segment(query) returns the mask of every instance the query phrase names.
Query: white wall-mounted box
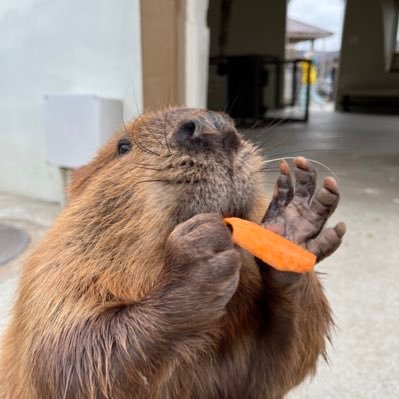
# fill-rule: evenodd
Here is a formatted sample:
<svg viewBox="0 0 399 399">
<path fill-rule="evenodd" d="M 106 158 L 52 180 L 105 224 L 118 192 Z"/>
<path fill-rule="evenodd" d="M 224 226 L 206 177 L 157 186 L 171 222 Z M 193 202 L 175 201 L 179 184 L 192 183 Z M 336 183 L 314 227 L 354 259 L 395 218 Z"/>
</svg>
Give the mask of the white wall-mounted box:
<svg viewBox="0 0 399 399">
<path fill-rule="evenodd" d="M 89 162 L 96 154 L 98 150 L 108 139 L 116 131 L 122 127 L 123 104 L 120 100 L 103 98 L 92 94 L 52 94 L 45 97 L 46 154 L 48 162 L 60 167 L 71 168 L 76 168 Z"/>
</svg>

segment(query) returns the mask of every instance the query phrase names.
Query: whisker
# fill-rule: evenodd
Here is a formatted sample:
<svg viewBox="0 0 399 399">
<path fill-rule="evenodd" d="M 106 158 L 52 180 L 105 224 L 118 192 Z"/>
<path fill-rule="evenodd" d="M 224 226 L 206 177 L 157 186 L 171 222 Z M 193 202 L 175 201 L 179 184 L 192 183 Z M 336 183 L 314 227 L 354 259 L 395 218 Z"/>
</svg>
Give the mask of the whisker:
<svg viewBox="0 0 399 399">
<path fill-rule="evenodd" d="M 135 185 L 137 185 L 141 183 L 159 182 L 165 182 L 170 183 L 171 181 L 172 180 L 164 179 L 152 179 L 148 180 L 143 180 L 136 183 Z"/>
<path fill-rule="evenodd" d="M 274 126 L 272 125 L 276 123 L 279 121 L 275 118 L 272 118 L 266 125 L 266 126 L 261 127 L 261 133 L 263 133 L 268 130 L 272 128 Z"/>
<path fill-rule="evenodd" d="M 244 136 L 248 136 L 250 135 L 250 131 L 256 129 L 258 125 L 263 121 L 259 120 L 257 121 L 251 126 L 245 129 L 242 133 Z"/>
<path fill-rule="evenodd" d="M 136 140 L 135 134 L 134 127 L 136 124 L 139 119 L 143 117 L 141 116 L 139 116 L 135 121 L 133 125 L 132 133 L 132 137 L 135 144 L 140 149 L 145 152 L 154 155 L 159 156 L 161 155 L 157 153 L 150 150 L 146 148 L 140 144 L 139 144 L 138 140 Z"/>
<path fill-rule="evenodd" d="M 275 143 L 274 142 L 272 146 L 269 146 L 269 143 L 271 143 L 275 140 L 277 133 L 280 133 L 276 130 L 275 130 L 271 132 L 265 137 L 263 137 L 265 133 L 262 128 L 262 130 L 255 135 L 250 135 L 249 133 L 246 137 L 248 138 L 257 145 L 262 148 L 265 148 L 265 146 L 268 146 L 268 148 L 272 148 L 285 144 L 289 138 L 288 136 L 282 137 L 281 137 L 279 142 Z M 262 136 L 262 139 L 260 139 L 261 137 Z"/>
<path fill-rule="evenodd" d="M 164 127 L 163 131 L 164 135 L 165 143 L 167 147 L 170 154 L 172 153 L 171 150 L 167 137 L 167 133 L 166 131 L 169 124 L 169 117 L 167 112 L 165 115 Z"/>
<path fill-rule="evenodd" d="M 155 166 L 152 164 L 144 164 L 142 163 L 132 162 L 134 165 L 147 167 L 152 168 Z"/>
<path fill-rule="evenodd" d="M 126 127 L 125 124 L 124 115 L 126 100 L 128 95 L 130 83 L 129 84 L 128 86 L 127 86 L 123 102 L 121 112 L 121 122 L 123 126 L 126 133 L 127 133 Z"/>
<path fill-rule="evenodd" d="M 230 108 L 228 104 L 226 104 L 225 108 L 224 113 L 230 114 L 233 109 L 233 108 L 235 104 L 238 99 L 238 94 L 233 100 L 231 105 Z"/>
<path fill-rule="evenodd" d="M 145 120 L 144 115 L 141 115 L 140 120 L 141 122 L 144 126 L 147 132 L 162 146 L 162 144 L 155 136 L 152 132 L 150 128 L 148 126 Z M 146 151 L 158 156 L 160 156 L 160 154 L 155 152 L 155 151 L 150 150 L 142 145 Z"/>
<path fill-rule="evenodd" d="M 327 166 L 319 161 L 308 158 L 306 158 L 310 161 L 314 163 L 323 167 L 331 173 L 335 179 L 339 182 L 339 179 L 337 175 Z M 280 158 L 276 158 L 269 160 L 264 161 L 264 163 L 268 163 L 285 160 L 293 160 L 297 157 L 282 157 Z"/>
<path fill-rule="evenodd" d="M 139 167 L 141 169 L 151 170 L 158 171 L 163 171 L 163 169 L 161 169 L 153 167 L 148 167 L 138 164 L 133 163 L 133 165 L 135 165 Z"/>
<path fill-rule="evenodd" d="M 287 136 L 284 140 L 280 140 L 280 142 L 274 144 L 266 147 L 262 146 L 260 147 L 263 154 L 267 151 L 277 148 L 277 147 L 285 145 L 287 140 L 288 140 L 288 138 Z"/>
<path fill-rule="evenodd" d="M 274 129 L 278 126 L 284 123 L 286 123 L 283 126 L 287 125 L 288 123 L 285 122 L 289 121 L 290 117 L 286 117 L 279 120 L 273 125 L 270 125 L 272 126 L 266 128 L 263 132 L 263 134 L 272 129 Z"/>
<path fill-rule="evenodd" d="M 147 130 L 151 135 L 158 143 L 162 148 L 163 144 L 161 142 L 151 130 L 152 129 L 149 129 L 146 123 L 146 122 L 143 121 L 143 123 Z M 159 116 L 158 111 L 155 106 L 155 104 L 153 105 L 154 113 L 156 114 L 158 121 L 160 120 Z"/>
<path fill-rule="evenodd" d="M 278 167 L 274 167 L 266 165 L 267 166 L 265 166 L 260 170 L 264 172 L 266 171 L 270 172 L 268 171 L 278 171 L 281 169 Z"/>
<path fill-rule="evenodd" d="M 271 157 L 280 157 L 298 154 L 313 152 L 324 152 L 322 151 L 329 152 L 336 152 L 339 150 L 335 149 L 309 149 L 307 150 L 301 150 L 289 151 L 284 153 L 268 154 Z"/>
</svg>

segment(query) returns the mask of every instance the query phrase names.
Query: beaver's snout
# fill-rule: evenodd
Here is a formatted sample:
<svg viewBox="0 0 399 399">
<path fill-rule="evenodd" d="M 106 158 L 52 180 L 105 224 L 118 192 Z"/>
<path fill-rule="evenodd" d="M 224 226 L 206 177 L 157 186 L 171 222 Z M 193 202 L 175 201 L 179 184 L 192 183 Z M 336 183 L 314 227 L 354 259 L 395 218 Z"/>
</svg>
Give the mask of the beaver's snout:
<svg viewBox="0 0 399 399">
<path fill-rule="evenodd" d="M 210 124 L 209 121 L 199 119 L 190 119 L 180 124 L 175 133 L 176 135 L 176 141 L 178 145 L 185 150 L 194 151 L 201 151 L 207 149 L 215 150 L 221 148 L 228 152 L 234 151 L 240 146 L 240 139 L 234 126 L 227 124 Z"/>
</svg>

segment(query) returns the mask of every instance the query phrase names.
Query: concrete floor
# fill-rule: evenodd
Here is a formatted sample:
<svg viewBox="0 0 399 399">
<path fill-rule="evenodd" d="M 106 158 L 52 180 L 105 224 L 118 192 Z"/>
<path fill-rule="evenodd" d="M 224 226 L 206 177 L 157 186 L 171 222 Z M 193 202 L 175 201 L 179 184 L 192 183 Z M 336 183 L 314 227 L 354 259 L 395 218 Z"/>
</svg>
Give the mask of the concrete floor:
<svg viewBox="0 0 399 399">
<path fill-rule="evenodd" d="M 318 112 L 313 114 L 308 126 L 298 124 L 279 127 L 265 132 L 248 131 L 248 136 L 254 137 L 265 147 L 274 147 L 264 152 L 272 158 L 291 152 L 297 152 L 326 164 L 339 176 L 342 201 L 330 222 L 345 220 L 348 228 L 343 244 L 338 252 L 320 264 L 317 269 L 326 274 L 322 279 L 334 313 L 337 326 L 334 336 L 333 345 L 329 350 L 330 365 L 321 362 L 316 378 L 303 384 L 290 395 L 289 399 L 334 399 L 338 398 L 353 399 L 399 398 L 399 236 L 397 230 L 399 223 L 399 117 L 343 114 Z M 321 167 L 317 167 L 320 178 L 328 173 Z"/>
<path fill-rule="evenodd" d="M 399 117 L 343 114 L 327 112 L 314 112 L 308 125 L 301 124 L 283 125 L 267 129 L 253 129 L 243 133 L 264 147 L 266 158 L 301 154 L 324 163 L 338 175 L 342 194 L 342 201 L 331 222 L 342 220 L 347 223 L 348 231 L 343 244 L 338 252 L 318 266 L 318 270 L 326 274 L 323 278 L 324 285 L 334 311 L 337 327 L 334 335 L 333 346 L 329 350 L 330 364 L 320 363 L 317 377 L 305 383 L 289 395 L 289 399 L 324 399 L 335 398 L 352 399 L 399 398 L 399 240 L 397 230 L 399 223 Z M 38 202 L 2 193 L 0 197 L 0 220 L 12 223 L 26 229 L 32 237 L 32 247 L 50 226 L 59 209 L 57 205 Z M 0 269 L 0 333 L 4 326 L 15 288 L 20 266 L 29 251 Z M 277 174 L 271 170 L 269 176 L 269 184 L 271 189 Z M 330 174 L 321 167 L 317 167 L 320 177 Z"/>
<path fill-rule="evenodd" d="M 0 335 L 6 324 L 9 311 L 11 306 L 18 280 L 19 272 L 24 261 L 36 244 L 49 228 L 52 224 L 60 210 L 60 205 L 43 202 L 5 193 L 0 193 L 0 222 L 14 225 L 23 229 L 28 233 L 31 239 L 30 245 L 22 254 L 5 265 L 0 266 Z"/>
</svg>

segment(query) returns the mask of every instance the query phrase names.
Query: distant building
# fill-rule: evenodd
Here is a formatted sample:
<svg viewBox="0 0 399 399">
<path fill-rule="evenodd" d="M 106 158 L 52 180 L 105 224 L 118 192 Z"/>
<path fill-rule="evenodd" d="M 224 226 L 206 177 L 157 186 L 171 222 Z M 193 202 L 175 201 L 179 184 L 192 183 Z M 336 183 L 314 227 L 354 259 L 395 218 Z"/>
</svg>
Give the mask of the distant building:
<svg viewBox="0 0 399 399">
<path fill-rule="evenodd" d="M 288 45 L 291 46 L 301 42 L 308 41 L 311 43 L 311 50 L 313 50 L 315 40 L 332 36 L 334 34 L 328 31 L 306 23 L 291 18 L 287 18 L 287 29 L 286 27 Z"/>
</svg>

